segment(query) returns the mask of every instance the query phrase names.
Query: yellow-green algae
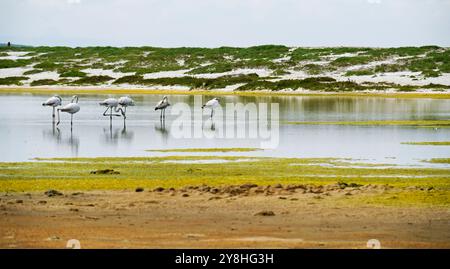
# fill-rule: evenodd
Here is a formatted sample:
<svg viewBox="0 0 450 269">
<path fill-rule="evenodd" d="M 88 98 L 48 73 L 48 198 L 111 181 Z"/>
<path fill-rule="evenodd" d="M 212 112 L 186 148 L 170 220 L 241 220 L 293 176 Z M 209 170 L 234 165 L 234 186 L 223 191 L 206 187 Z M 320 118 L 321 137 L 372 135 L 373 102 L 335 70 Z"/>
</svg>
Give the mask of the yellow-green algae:
<svg viewBox="0 0 450 269">
<path fill-rule="evenodd" d="M 0 192 L 11 191 L 22 191 L 45 190 L 51 188 L 66 190 L 102 190 L 132 189 L 138 186 L 148 188 L 153 188 L 158 186 L 171 187 L 206 184 L 213 186 L 230 184 L 255 183 L 260 185 L 277 184 L 332 184 L 338 181 L 351 182 L 362 184 L 386 184 L 403 187 L 412 186 L 432 187 L 446 190 L 450 189 L 450 169 L 428 168 L 372 167 L 369 164 L 366 168 L 347 166 L 342 166 L 343 160 L 328 158 L 272 158 L 250 157 L 196 156 L 169 156 L 165 157 L 88 158 L 66 158 L 44 159 L 33 162 L 0 163 Z M 100 169 L 113 169 L 121 174 L 101 175 L 94 175 L 89 172 Z M 218 162 L 202 163 L 201 160 L 222 160 L 226 162 Z M 199 163 L 185 163 L 189 161 Z"/>
<path fill-rule="evenodd" d="M 38 159 L 33 162 L 0 163 L 0 192 L 44 191 L 49 189 L 81 191 L 96 190 L 133 190 L 138 187 L 152 189 L 156 187 L 177 188 L 188 186 L 206 184 L 210 186 L 234 185 L 253 183 L 260 185 L 291 184 L 329 185 L 338 182 L 379 185 L 387 184 L 397 188 L 379 193 L 345 196 L 341 198 L 326 198 L 351 205 L 372 204 L 402 206 L 450 206 L 450 170 L 443 168 L 405 168 L 382 164 L 378 165 L 358 163 L 356 167 L 347 159 L 325 158 L 288 158 L 209 156 L 168 156 L 164 157 L 128 157 L 68 158 Z M 91 170 L 112 169 L 120 174 L 91 174 Z M 218 161 L 223 161 L 205 163 L 201 161 Z"/>
<path fill-rule="evenodd" d="M 293 121 L 285 122 L 286 124 L 309 125 L 339 125 L 360 126 L 401 126 L 424 127 L 450 127 L 450 120 L 389 120 L 391 121 L 383 120 L 378 121 Z"/>
<path fill-rule="evenodd" d="M 401 144 L 412 145 L 425 145 L 442 146 L 450 146 L 450 141 L 433 141 L 435 142 L 430 141 L 428 142 L 404 142 Z"/>
<path fill-rule="evenodd" d="M 172 95 L 223 95 L 250 96 L 314 96 L 349 97 L 368 97 L 391 98 L 419 98 L 442 99 L 450 99 L 450 93 L 434 93 L 412 92 L 411 93 L 403 92 L 390 93 L 386 92 L 307 92 L 285 91 L 262 91 L 258 90 L 252 91 L 233 91 L 207 90 L 196 89 L 192 90 L 163 90 L 153 89 L 131 88 L 98 88 L 86 86 L 87 87 L 63 87 L 59 88 L 31 87 L 0 87 L 0 94 L 19 94 L 23 93 L 42 94 L 52 94 L 59 93 L 85 95 L 114 94 L 149 94 Z"/>
<path fill-rule="evenodd" d="M 262 149 L 256 148 L 180 148 L 176 149 L 155 149 L 147 150 L 145 151 L 154 152 L 187 152 L 185 153 L 191 152 L 195 153 L 196 152 L 249 152 L 261 150 Z"/>
<path fill-rule="evenodd" d="M 427 160 L 424 162 L 435 163 L 446 164 L 450 164 L 450 158 L 432 158 L 434 159 Z"/>
<path fill-rule="evenodd" d="M 436 206 L 448 208 L 450 205 L 450 190 L 445 190 L 423 189 L 421 190 L 404 190 L 386 191 L 380 194 L 364 195 L 356 195 L 348 196 L 343 200 L 334 200 L 336 206 L 340 204 L 337 203 L 343 202 L 347 205 L 354 205 L 358 207 L 362 205 L 391 206 L 404 206 L 408 207 L 413 206 L 424 206 L 428 207 L 432 206 Z"/>
</svg>

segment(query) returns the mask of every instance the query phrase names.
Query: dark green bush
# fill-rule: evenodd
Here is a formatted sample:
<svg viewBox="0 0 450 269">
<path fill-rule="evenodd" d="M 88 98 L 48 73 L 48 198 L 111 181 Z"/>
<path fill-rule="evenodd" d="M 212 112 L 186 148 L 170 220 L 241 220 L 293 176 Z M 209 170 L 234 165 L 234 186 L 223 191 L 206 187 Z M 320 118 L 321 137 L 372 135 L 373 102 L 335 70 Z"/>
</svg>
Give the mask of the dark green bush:
<svg viewBox="0 0 450 269">
<path fill-rule="evenodd" d="M 39 80 L 31 81 L 30 86 L 38 86 L 55 85 L 60 84 L 60 81 L 56 80 L 48 79 L 43 79 Z"/>
<path fill-rule="evenodd" d="M 95 85 L 105 83 L 115 79 L 109 76 L 87 76 L 89 77 L 84 77 L 79 79 L 72 82 L 71 83 L 71 84 L 80 85 Z"/>
<path fill-rule="evenodd" d="M 23 67 L 28 65 L 32 62 L 29 60 L 19 59 L 19 60 L 1 59 L 0 60 L 0 68 L 8 68 Z"/>
<path fill-rule="evenodd" d="M 28 77 L 20 76 L 16 76 L 12 77 L 0 78 L 0 85 L 22 85 L 21 81 L 29 79 Z"/>
<path fill-rule="evenodd" d="M 63 71 L 60 75 L 60 77 L 85 77 L 87 74 L 78 70 L 69 70 L 67 71 Z"/>
</svg>

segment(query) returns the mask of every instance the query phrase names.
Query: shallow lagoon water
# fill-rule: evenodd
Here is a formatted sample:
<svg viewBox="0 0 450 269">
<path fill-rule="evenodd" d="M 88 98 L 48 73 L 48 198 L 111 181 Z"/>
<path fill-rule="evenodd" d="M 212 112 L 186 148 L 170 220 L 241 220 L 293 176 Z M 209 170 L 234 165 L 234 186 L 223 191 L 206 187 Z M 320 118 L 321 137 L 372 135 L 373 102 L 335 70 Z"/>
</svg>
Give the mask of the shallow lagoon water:
<svg viewBox="0 0 450 269">
<path fill-rule="evenodd" d="M 70 129 L 70 115 L 61 113 L 61 123 L 57 128 L 52 125 L 51 108 L 40 106 L 49 96 L 34 94 L 23 95 L 0 95 L 0 105 L 2 109 L 0 116 L 0 162 L 27 161 L 37 157 L 49 158 L 55 157 L 150 156 L 186 155 L 211 155 L 258 156 L 311 158 L 322 157 L 350 158 L 363 163 L 380 163 L 434 167 L 443 165 L 424 163 L 424 159 L 450 157 L 450 146 L 417 146 L 400 144 L 404 142 L 425 141 L 450 141 L 450 128 L 439 129 L 402 126 L 344 126 L 322 125 L 296 125 L 284 124 L 289 121 L 353 121 L 376 120 L 450 120 L 450 100 L 440 99 L 411 99 L 364 97 L 306 96 L 249 97 L 231 96 L 221 97 L 221 102 L 260 103 L 279 103 L 280 114 L 279 145 L 275 149 L 247 152 L 210 152 L 204 153 L 169 152 L 163 153 L 145 151 L 150 149 L 252 147 L 259 148 L 261 139 L 190 138 L 175 138 L 172 133 L 171 125 L 177 117 L 167 110 L 165 125 L 160 125 L 159 112 L 152 110 L 162 95 L 132 95 L 137 105 L 128 109 L 125 127 L 122 118 L 114 118 L 111 125 L 108 117 L 102 117 L 104 107 L 99 106 L 98 102 L 108 97 L 121 97 L 113 95 L 80 95 L 81 111 L 74 116 L 74 126 Z M 192 107 L 194 103 L 194 95 L 174 95 L 169 97 L 172 104 L 183 102 Z M 64 105 L 72 98 L 67 95 L 62 95 Z M 208 100 L 213 96 L 202 96 L 203 101 Z M 203 119 L 209 118 L 206 112 Z"/>
</svg>

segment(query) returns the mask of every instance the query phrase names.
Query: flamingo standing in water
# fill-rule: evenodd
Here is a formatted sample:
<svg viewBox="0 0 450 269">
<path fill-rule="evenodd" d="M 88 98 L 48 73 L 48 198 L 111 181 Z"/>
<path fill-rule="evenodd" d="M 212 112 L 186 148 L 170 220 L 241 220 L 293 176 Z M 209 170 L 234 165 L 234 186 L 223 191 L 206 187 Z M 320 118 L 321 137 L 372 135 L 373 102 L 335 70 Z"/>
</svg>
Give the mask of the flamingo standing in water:
<svg viewBox="0 0 450 269">
<path fill-rule="evenodd" d="M 71 127 L 73 123 L 73 114 L 77 113 L 80 109 L 80 107 L 78 103 L 78 95 L 77 97 L 76 95 L 72 97 L 71 103 L 68 104 L 62 107 L 57 109 L 58 113 L 58 120 L 57 125 L 59 125 L 60 121 L 60 111 L 65 112 L 71 114 Z"/>
<path fill-rule="evenodd" d="M 126 111 L 128 106 L 134 106 L 135 104 L 133 99 L 128 96 L 125 96 L 118 99 L 118 104 L 125 109 L 122 110 L 122 114 L 124 118 L 125 120 L 126 118 Z"/>
<path fill-rule="evenodd" d="M 111 120 L 112 118 L 112 116 L 122 116 L 119 114 L 113 114 L 113 107 L 115 112 L 121 112 L 122 115 L 124 115 L 123 109 L 117 106 L 119 106 L 119 102 L 117 99 L 113 98 L 108 98 L 103 101 L 99 103 L 102 106 L 104 106 L 108 108 L 104 111 L 103 116 L 109 116 Z M 108 114 L 106 114 L 108 111 L 109 109 L 110 113 Z"/>
<path fill-rule="evenodd" d="M 201 107 L 202 109 L 207 108 L 211 109 L 211 116 L 210 116 L 212 120 L 214 113 L 214 109 L 220 105 L 219 100 L 219 98 L 214 98 L 212 99 L 207 102 Z"/>
<path fill-rule="evenodd" d="M 53 95 L 55 96 L 49 98 L 48 100 L 43 103 L 42 102 L 42 106 L 51 106 L 53 109 L 52 118 L 54 124 L 55 118 L 55 111 L 56 107 L 61 105 L 62 101 L 62 98 L 60 96 L 56 95 Z"/>
<path fill-rule="evenodd" d="M 162 100 L 158 102 L 156 106 L 155 107 L 155 111 L 157 110 L 161 110 L 160 119 L 160 120 L 164 118 L 165 120 L 165 111 L 168 106 L 170 106 L 170 104 L 168 100 L 167 96 L 164 96 Z"/>
</svg>

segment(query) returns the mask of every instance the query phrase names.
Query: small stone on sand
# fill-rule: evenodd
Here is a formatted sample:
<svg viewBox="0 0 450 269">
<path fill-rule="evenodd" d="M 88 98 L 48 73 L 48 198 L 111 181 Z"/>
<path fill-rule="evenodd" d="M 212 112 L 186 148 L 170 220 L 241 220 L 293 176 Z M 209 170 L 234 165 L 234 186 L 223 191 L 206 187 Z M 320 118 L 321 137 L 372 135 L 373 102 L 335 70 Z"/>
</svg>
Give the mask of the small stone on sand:
<svg viewBox="0 0 450 269">
<path fill-rule="evenodd" d="M 256 212 L 255 216 L 275 216 L 275 213 L 272 211 L 261 211 L 257 213 Z"/>
</svg>

